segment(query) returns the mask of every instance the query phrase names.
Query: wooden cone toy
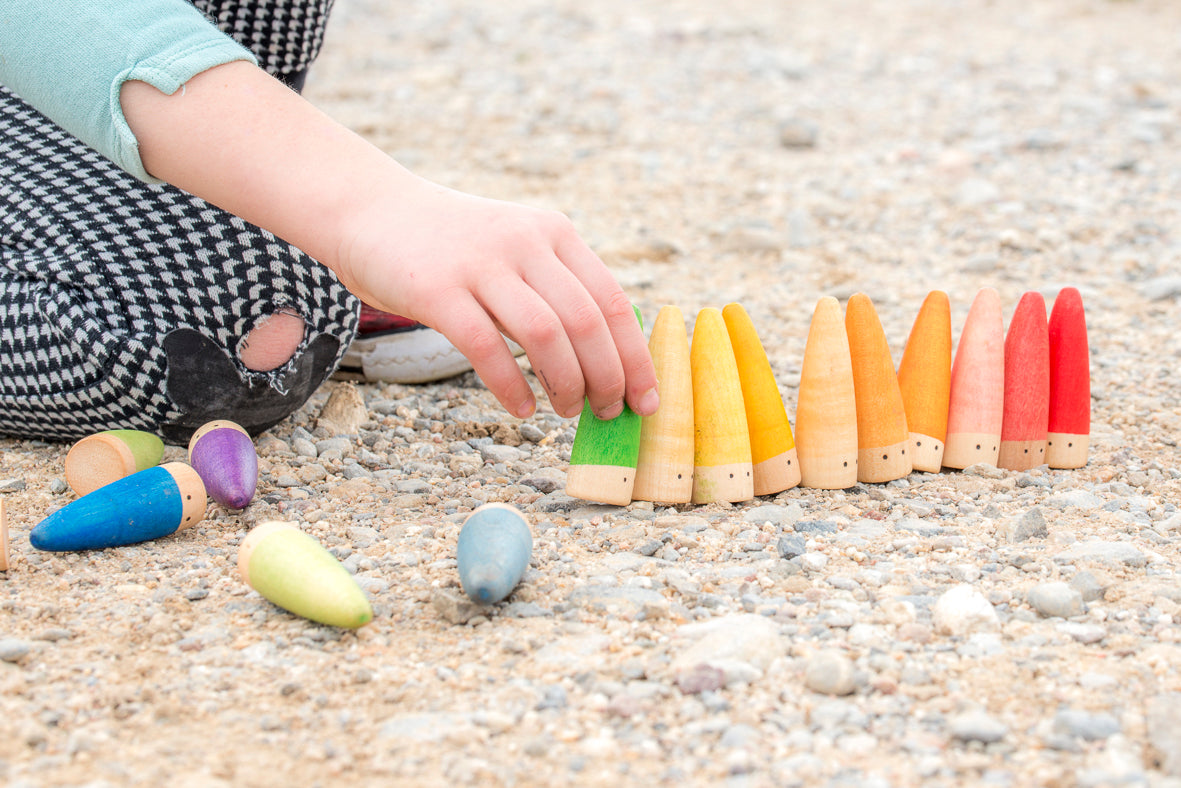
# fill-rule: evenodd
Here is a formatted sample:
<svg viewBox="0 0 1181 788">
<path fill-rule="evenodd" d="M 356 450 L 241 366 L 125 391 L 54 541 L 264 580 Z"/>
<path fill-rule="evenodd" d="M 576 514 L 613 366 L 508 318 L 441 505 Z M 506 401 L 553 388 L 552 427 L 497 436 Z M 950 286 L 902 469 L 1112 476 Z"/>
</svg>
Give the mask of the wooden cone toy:
<svg viewBox="0 0 1181 788">
<path fill-rule="evenodd" d="M 1004 386 L 1004 328 L 1000 297 L 993 288 L 984 288 L 977 293 L 965 322 L 952 367 L 947 432 L 943 461 L 945 467 L 962 469 L 978 463 L 997 465 L 1003 414 Z"/>
<path fill-rule="evenodd" d="M 51 551 L 68 551 L 98 549 L 131 544 L 167 536 L 190 527 L 203 519 L 207 500 L 203 484 L 198 474 L 188 464 L 173 462 L 140 471 L 99 488 L 54 512 L 32 529 L 29 539 L 35 549 Z"/>
<path fill-rule="evenodd" d="M 205 424 L 193 434 L 188 447 L 189 462 L 202 478 L 210 498 L 230 508 L 242 509 L 248 505 L 254 496 L 258 477 L 258 459 L 254 444 L 248 433 L 239 425 L 231 421 L 217 420 Z"/>
<path fill-rule="evenodd" d="M 927 295 L 911 330 L 898 370 L 898 380 L 911 441 L 910 453 L 913 469 L 936 473 L 941 470 L 947 431 L 951 381 L 952 345 L 949 298 L 944 291 L 932 291 Z"/>
<path fill-rule="evenodd" d="M 613 419 L 601 420 L 594 415 L 588 399 L 581 413 L 571 453 L 570 466 L 567 473 L 566 493 L 573 497 L 615 505 L 627 505 L 632 501 L 638 460 L 642 419 L 625 403 L 623 411 Z M 640 320 L 640 313 L 636 309 L 636 317 Z"/>
<path fill-rule="evenodd" d="M 692 378 L 688 337 L 681 309 L 670 305 L 661 309 L 653 325 L 649 346 L 660 388 L 660 406 L 654 414 L 642 420 L 635 481 L 632 497 L 637 500 L 667 503 L 689 503 L 693 488 L 694 426 Z"/>
<path fill-rule="evenodd" d="M 810 326 L 802 365 L 795 423 L 795 438 L 801 473 L 801 486 L 820 489 L 842 489 L 856 485 L 858 448 L 856 401 L 849 343 L 839 303 L 834 297 L 823 297 L 817 303 Z"/>
<path fill-rule="evenodd" d="M 154 434 L 138 430 L 125 429 L 99 432 L 81 439 L 69 451 L 64 463 L 66 481 L 77 495 L 83 496 L 109 483 L 159 464 L 163 455 L 164 446 L 162 440 Z"/>
<path fill-rule="evenodd" d="M 699 312 L 695 323 L 691 348 L 691 364 L 694 410 L 694 477 L 692 503 L 706 503 L 716 501 L 741 502 L 754 497 L 751 447 L 738 368 L 721 311 L 708 306 Z"/>
<path fill-rule="evenodd" d="M 790 422 L 767 355 L 748 314 L 739 304 L 731 303 L 724 307 L 722 312 L 737 364 L 751 447 L 755 495 L 771 495 L 796 486 L 800 480 L 799 464 Z"/>
<path fill-rule="evenodd" d="M 1054 303 L 1048 325 L 1050 360 L 1050 400 L 1048 422 L 1048 442 L 1046 460 L 1051 468 L 1077 468 L 1086 465 L 1089 448 L 1091 398 L 1090 393 L 1089 350 L 1085 315 L 1080 292 L 1075 287 L 1067 287 L 1060 291 Z"/>
<path fill-rule="evenodd" d="M 248 585 L 274 604 L 294 614 L 322 624 L 346 628 L 357 628 L 372 621 L 372 609 L 366 596 L 347 569 L 316 540 L 290 523 L 270 521 L 258 525 L 249 532 L 240 545 L 238 560 L 239 574 Z"/>
<path fill-rule="evenodd" d="M 1027 470 L 1046 462 L 1050 384 L 1050 358 L 1048 329 L 1044 296 L 1031 290 L 1023 295 L 1014 312 L 1005 341 L 1004 408 L 998 466 L 1010 470 Z"/>
<path fill-rule="evenodd" d="M 481 506 L 471 513 L 465 521 L 459 536 L 457 546 L 457 569 L 463 589 L 470 599 L 481 604 L 492 604 L 506 598 L 519 583 L 530 562 L 532 551 L 532 535 L 524 517 L 515 507 L 501 503 L 490 503 Z"/>
<path fill-rule="evenodd" d="M 866 483 L 882 483 L 906 476 L 912 469 L 909 452 L 910 439 L 903 402 L 890 349 L 875 308 L 868 296 L 858 293 L 849 298 L 846 308 L 845 323 L 848 336 L 854 383 L 858 440 L 858 481 Z"/>
</svg>

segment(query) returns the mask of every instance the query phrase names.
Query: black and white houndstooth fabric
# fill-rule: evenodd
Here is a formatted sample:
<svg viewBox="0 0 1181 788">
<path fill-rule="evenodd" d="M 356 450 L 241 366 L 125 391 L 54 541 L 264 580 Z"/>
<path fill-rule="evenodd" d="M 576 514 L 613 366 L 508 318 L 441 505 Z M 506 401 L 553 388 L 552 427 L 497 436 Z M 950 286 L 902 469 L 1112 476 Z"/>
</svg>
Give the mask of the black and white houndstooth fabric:
<svg viewBox="0 0 1181 788">
<path fill-rule="evenodd" d="M 286 81 L 301 84 L 301 76 L 318 54 L 323 42 L 323 35 L 334 0 L 191 0 L 193 5 L 199 9 L 225 33 L 253 52 L 259 59 L 262 68 Z"/>
<path fill-rule="evenodd" d="M 327 269 L 276 237 L 173 187 L 142 184 L 69 135 L 0 86 L 0 433 L 70 440 L 100 429 L 141 428 L 179 440 L 209 418 L 235 418 L 255 433 L 289 415 L 331 373 L 354 333 L 359 305 Z M 249 372 L 236 359 L 241 340 L 260 319 L 284 307 L 295 311 L 308 323 L 304 343 L 290 363 L 270 373 Z"/>
</svg>

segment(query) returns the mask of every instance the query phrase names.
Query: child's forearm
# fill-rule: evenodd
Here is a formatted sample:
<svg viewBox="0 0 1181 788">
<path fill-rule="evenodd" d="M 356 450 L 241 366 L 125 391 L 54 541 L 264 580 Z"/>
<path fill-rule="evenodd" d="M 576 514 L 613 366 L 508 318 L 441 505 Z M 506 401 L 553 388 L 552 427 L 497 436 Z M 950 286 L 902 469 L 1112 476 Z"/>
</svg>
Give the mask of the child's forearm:
<svg viewBox="0 0 1181 788">
<path fill-rule="evenodd" d="M 284 238 L 338 273 L 344 229 L 365 201 L 369 185 L 381 183 L 388 192 L 390 180 L 418 180 L 375 147 L 331 119 L 282 84 L 251 64 L 236 61 L 199 74 L 173 95 L 166 95 L 144 82 L 131 81 L 124 84 L 121 95 L 123 111 L 140 144 L 141 157 L 148 172 Z"/>
</svg>

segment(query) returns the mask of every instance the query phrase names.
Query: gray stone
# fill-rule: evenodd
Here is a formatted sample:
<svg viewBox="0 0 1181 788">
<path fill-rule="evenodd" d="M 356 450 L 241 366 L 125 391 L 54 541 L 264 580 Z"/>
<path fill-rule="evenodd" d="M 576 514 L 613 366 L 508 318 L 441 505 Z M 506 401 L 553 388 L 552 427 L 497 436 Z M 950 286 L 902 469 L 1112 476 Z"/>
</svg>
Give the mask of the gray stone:
<svg viewBox="0 0 1181 788">
<path fill-rule="evenodd" d="M 788 559 L 792 559 L 802 555 L 806 552 L 806 542 L 803 536 L 792 534 L 785 534 L 779 538 L 776 545 L 778 554 L 781 558 Z"/>
<path fill-rule="evenodd" d="M 31 648 L 30 644 L 22 640 L 11 638 L 2 638 L 0 641 L 0 661 L 15 663 L 21 661 L 30 652 Z"/>
<path fill-rule="evenodd" d="M 1102 598 L 1105 592 L 1105 587 L 1093 573 L 1086 570 L 1078 572 L 1071 578 L 1070 585 L 1079 592 L 1084 602 L 1091 602 Z"/>
<path fill-rule="evenodd" d="M 22 491 L 26 489 L 26 483 L 24 479 L 19 478 L 0 479 L 0 493 L 9 493 Z"/>
<path fill-rule="evenodd" d="M 803 508 L 797 504 L 786 506 L 769 504 L 754 507 L 745 511 L 742 516 L 743 521 L 759 525 L 769 522 L 774 525 L 786 527 L 800 519 L 803 515 Z"/>
<path fill-rule="evenodd" d="M 1132 545 L 1121 542 L 1109 542 L 1098 540 L 1091 540 L 1073 545 L 1055 556 L 1056 561 L 1071 563 L 1086 561 L 1121 564 L 1133 567 L 1141 567 L 1146 565 L 1148 560 L 1146 555 Z"/>
<path fill-rule="evenodd" d="M 1120 724 L 1117 718 L 1109 713 L 1070 709 L 1063 709 L 1056 714 L 1053 721 L 1053 728 L 1055 732 L 1081 738 L 1088 741 L 1097 741 L 1106 739 L 1115 734 L 1120 732 Z"/>
<path fill-rule="evenodd" d="M 804 682 L 808 689 L 818 693 L 837 696 L 848 695 L 855 690 L 855 673 L 853 663 L 843 654 L 834 650 L 823 650 L 810 657 L 805 668 Z"/>
<path fill-rule="evenodd" d="M 1086 509 L 1096 509 L 1103 505 L 1103 500 L 1098 496 L 1084 490 L 1070 490 L 1050 497 L 1044 502 L 1047 506 L 1059 509 L 1075 508 Z"/>
<path fill-rule="evenodd" d="M 1020 542 L 1038 538 L 1044 539 L 1049 535 L 1046 521 L 1039 507 L 1034 507 L 1024 513 L 1013 522 L 1010 532 L 1010 540 L 1014 542 Z"/>
<path fill-rule="evenodd" d="M 781 146 L 792 149 L 811 148 L 816 146 L 820 130 L 815 122 L 803 118 L 793 117 L 782 122 L 779 129 L 779 141 Z"/>
<path fill-rule="evenodd" d="M 1176 298 L 1181 295 L 1181 275 L 1166 275 L 1147 280 L 1140 285 L 1140 292 L 1142 296 L 1151 301 L 1162 301 Z"/>
<path fill-rule="evenodd" d="M 984 743 L 991 743 L 999 741 L 1009 732 L 1005 724 L 983 711 L 972 711 L 957 715 L 948 721 L 948 729 L 953 738 L 963 741 L 976 741 Z"/>
<path fill-rule="evenodd" d="M 1056 629 L 1072 638 L 1076 641 L 1088 645 L 1102 641 L 1107 635 L 1106 628 L 1099 624 L 1065 621 L 1058 624 Z"/>
<path fill-rule="evenodd" d="M 464 624 L 472 618 L 483 613 L 483 608 L 470 600 L 465 594 L 447 589 L 436 589 L 432 594 L 431 600 L 432 606 L 436 613 L 446 621 L 452 624 Z"/>
<path fill-rule="evenodd" d="M 1027 597 L 1029 604 L 1043 616 L 1069 618 L 1080 615 L 1086 610 L 1080 592 L 1065 582 L 1056 581 L 1038 584 L 1029 590 Z"/>
</svg>

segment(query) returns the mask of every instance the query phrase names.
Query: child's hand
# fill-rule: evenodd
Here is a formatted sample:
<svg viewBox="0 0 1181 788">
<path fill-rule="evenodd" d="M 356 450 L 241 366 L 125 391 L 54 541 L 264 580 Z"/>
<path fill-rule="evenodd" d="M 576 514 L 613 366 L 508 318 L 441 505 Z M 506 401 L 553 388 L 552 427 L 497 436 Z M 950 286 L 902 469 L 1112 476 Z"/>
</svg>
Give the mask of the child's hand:
<svg viewBox="0 0 1181 788">
<path fill-rule="evenodd" d="M 352 222 L 338 256 L 337 274 L 350 290 L 375 307 L 408 317 L 439 330 L 469 359 L 484 382 L 510 412 L 523 418 L 535 411 L 534 397 L 500 332 L 509 336 L 524 348 L 557 414 L 568 417 L 579 414 L 585 394 L 598 417 L 611 418 L 622 410 L 624 399 L 643 416 L 654 412 L 658 403 L 654 367 L 629 300 L 598 257 L 587 247 L 564 215 L 462 194 L 409 175 L 387 193 L 382 190 Z"/>
</svg>

